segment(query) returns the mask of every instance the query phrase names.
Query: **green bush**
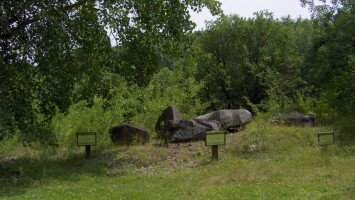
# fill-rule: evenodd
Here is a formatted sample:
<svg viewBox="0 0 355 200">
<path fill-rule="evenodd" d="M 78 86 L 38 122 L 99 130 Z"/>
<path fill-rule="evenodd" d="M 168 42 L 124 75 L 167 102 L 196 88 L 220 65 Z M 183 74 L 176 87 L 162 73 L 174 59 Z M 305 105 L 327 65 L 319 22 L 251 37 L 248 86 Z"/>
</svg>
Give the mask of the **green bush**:
<svg viewBox="0 0 355 200">
<path fill-rule="evenodd" d="M 184 76 L 182 71 L 175 70 L 171 70 L 167 68 L 162 68 L 159 73 L 154 76 L 151 82 L 148 86 L 144 91 L 144 106 L 141 112 L 134 117 L 132 121 L 143 126 L 147 128 L 152 132 L 154 132 L 154 128 L 157 121 L 160 115 L 165 108 L 172 104 L 176 105 L 180 111 L 184 119 L 190 119 L 195 117 L 203 111 L 204 107 L 198 97 L 198 93 L 204 84 L 196 82 L 194 78 Z M 159 138 L 163 140 L 164 136 L 157 136 Z"/>
<path fill-rule="evenodd" d="M 116 88 L 110 91 L 111 99 L 107 100 L 97 97 L 93 99 L 93 102 L 91 107 L 89 106 L 87 101 L 81 101 L 71 106 L 67 113 L 60 113 L 55 116 L 52 121 L 52 127 L 57 136 L 59 145 L 63 147 L 72 147 L 76 146 L 76 132 L 87 131 L 93 131 L 97 132 L 98 145 L 108 145 L 110 140 L 108 132 L 110 127 L 123 123 L 125 114 L 131 111 L 125 109 L 125 108 L 134 95 L 131 91 L 131 87 L 128 86 L 126 82 L 122 79 L 116 87 Z"/>
<path fill-rule="evenodd" d="M 240 134 L 237 143 L 238 145 L 233 149 L 234 153 L 248 153 L 275 152 L 286 152 L 293 148 L 304 147 L 313 147 L 317 145 L 317 137 L 315 128 L 301 128 L 297 127 L 275 126 L 271 125 L 269 115 L 265 114 L 260 114 L 254 118 L 252 123 L 248 124 L 243 131 L 238 134 Z"/>
<path fill-rule="evenodd" d="M 174 66 L 175 69 L 162 68 L 152 79 L 148 86 L 144 88 L 139 87 L 135 85 L 130 85 L 122 79 L 117 86 L 110 91 L 109 98 L 105 99 L 95 97 L 91 106 L 85 101 L 81 101 L 71 106 L 66 114 L 58 114 L 53 118 L 52 125 L 53 129 L 57 136 L 60 146 L 73 147 L 76 145 L 76 132 L 83 131 L 97 131 L 98 145 L 109 145 L 110 141 L 108 132 L 110 128 L 125 122 L 147 129 L 151 137 L 156 137 L 154 128 L 155 124 L 163 110 L 167 107 L 172 104 L 176 105 L 182 113 L 183 118 L 188 119 L 193 118 L 204 110 L 204 106 L 198 98 L 198 93 L 204 84 L 196 82 L 195 79 L 188 75 L 181 68 L 187 63 L 181 63 Z M 191 67 L 185 70 L 192 71 Z"/>
<path fill-rule="evenodd" d="M 76 133 L 83 131 L 93 131 L 97 132 L 98 145 L 105 145 L 109 143 L 108 129 L 113 126 L 118 122 L 123 121 L 123 112 L 119 112 L 121 111 L 116 108 L 115 110 L 104 110 L 103 105 L 104 101 L 99 98 L 95 98 L 93 107 L 87 107 L 86 102 L 82 101 L 70 107 L 68 114 L 59 114 L 55 116 L 52 123 L 54 130 L 57 135 L 60 146 L 71 147 L 76 146 Z"/>
</svg>

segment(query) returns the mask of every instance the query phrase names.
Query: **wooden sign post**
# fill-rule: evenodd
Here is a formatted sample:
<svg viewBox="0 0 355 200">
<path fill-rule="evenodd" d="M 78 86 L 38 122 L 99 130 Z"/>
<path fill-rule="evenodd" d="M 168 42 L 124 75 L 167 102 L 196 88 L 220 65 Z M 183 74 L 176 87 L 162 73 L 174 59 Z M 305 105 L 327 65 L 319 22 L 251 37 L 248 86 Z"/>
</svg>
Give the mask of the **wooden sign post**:
<svg viewBox="0 0 355 200">
<path fill-rule="evenodd" d="M 225 138 L 226 132 L 224 131 L 211 131 L 204 134 L 206 134 L 205 141 L 205 145 L 208 146 L 212 146 L 212 159 L 214 160 L 218 160 L 218 146 L 220 145 L 224 145 L 226 144 L 226 140 Z"/>
<path fill-rule="evenodd" d="M 335 140 L 334 135 L 334 131 L 330 132 L 319 132 L 317 133 L 318 137 L 318 144 L 322 147 L 324 151 L 328 151 L 327 150 L 328 145 L 334 144 Z"/>
<path fill-rule="evenodd" d="M 91 146 L 95 146 L 97 145 L 97 141 L 96 132 L 78 132 L 77 135 L 77 146 L 85 146 L 86 158 L 92 157 L 91 156 Z"/>
</svg>

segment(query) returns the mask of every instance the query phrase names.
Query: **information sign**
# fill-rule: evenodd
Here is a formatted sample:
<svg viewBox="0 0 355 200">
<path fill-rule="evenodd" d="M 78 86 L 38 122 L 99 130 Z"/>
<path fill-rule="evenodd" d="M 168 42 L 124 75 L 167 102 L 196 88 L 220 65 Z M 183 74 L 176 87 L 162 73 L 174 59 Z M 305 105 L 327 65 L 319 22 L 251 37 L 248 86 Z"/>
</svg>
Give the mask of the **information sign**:
<svg viewBox="0 0 355 200">
<path fill-rule="evenodd" d="M 329 145 L 334 144 L 334 131 L 332 132 L 318 132 L 318 144 L 321 145 Z"/>
<path fill-rule="evenodd" d="M 77 146 L 93 146 L 97 145 L 97 143 L 96 132 L 78 132 L 77 135 Z"/>
<path fill-rule="evenodd" d="M 205 143 L 206 146 L 223 145 L 227 144 L 226 143 L 225 134 L 227 133 L 223 131 L 212 131 L 210 132 L 206 132 L 206 136 Z"/>
</svg>

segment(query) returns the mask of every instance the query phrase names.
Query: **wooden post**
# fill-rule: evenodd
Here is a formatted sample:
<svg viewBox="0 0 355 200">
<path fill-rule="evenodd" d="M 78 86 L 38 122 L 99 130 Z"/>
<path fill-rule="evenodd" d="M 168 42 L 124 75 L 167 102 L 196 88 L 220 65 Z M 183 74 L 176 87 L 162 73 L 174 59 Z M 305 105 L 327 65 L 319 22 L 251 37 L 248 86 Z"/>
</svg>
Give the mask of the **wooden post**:
<svg viewBox="0 0 355 200">
<path fill-rule="evenodd" d="M 226 132 L 222 131 L 211 131 L 205 133 L 205 145 L 207 146 L 211 146 L 212 148 L 212 160 L 214 160 L 218 161 L 218 146 L 221 145 L 225 145 L 226 143 L 226 136 L 225 138 Z"/>
<path fill-rule="evenodd" d="M 213 145 L 212 148 L 212 160 L 218 160 L 218 145 Z"/>
<path fill-rule="evenodd" d="M 327 154 L 328 152 L 328 145 L 322 145 L 322 150 L 323 154 Z"/>
<path fill-rule="evenodd" d="M 85 147 L 86 151 L 86 158 L 90 158 L 91 156 L 91 146 L 90 145 L 86 145 Z"/>
<path fill-rule="evenodd" d="M 327 154 L 328 150 L 328 145 L 331 145 L 335 143 L 335 136 L 334 131 L 330 132 L 319 132 L 317 133 L 318 137 L 318 143 L 321 147 L 322 148 L 322 152 L 323 154 Z"/>
<path fill-rule="evenodd" d="M 91 157 L 91 146 L 96 146 L 97 144 L 96 132 L 78 132 L 76 133 L 77 137 L 77 146 L 85 146 L 85 154 L 87 159 Z"/>
</svg>

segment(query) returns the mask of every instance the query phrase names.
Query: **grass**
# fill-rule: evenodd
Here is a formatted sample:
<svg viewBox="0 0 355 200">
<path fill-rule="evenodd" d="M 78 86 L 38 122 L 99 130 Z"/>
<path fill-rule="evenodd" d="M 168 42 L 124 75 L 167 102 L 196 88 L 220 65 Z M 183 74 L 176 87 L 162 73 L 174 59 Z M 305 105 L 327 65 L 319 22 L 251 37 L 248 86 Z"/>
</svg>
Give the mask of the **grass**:
<svg viewBox="0 0 355 200">
<path fill-rule="evenodd" d="M 84 148 L 74 149 L 65 151 L 57 149 L 48 150 L 19 147 L 10 148 L 4 153 L 0 154 L 0 198 L 7 199 L 353 199 L 355 195 L 355 146 L 331 146 L 326 153 L 318 147 L 317 142 L 316 132 L 324 129 L 323 127 L 309 128 L 283 127 L 259 123 L 252 123 L 243 130 L 237 133 L 227 135 L 227 145 L 220 148 L 220 159 L 217 163 L 210 160 L 211 152 L 211 147 L 205 147 L 203 142 L 172 144 L 167 148 L 154 143 L 143 146 L 94 148 L 93 157 L 88 160 L 84 159 Z"/>
</svg>

